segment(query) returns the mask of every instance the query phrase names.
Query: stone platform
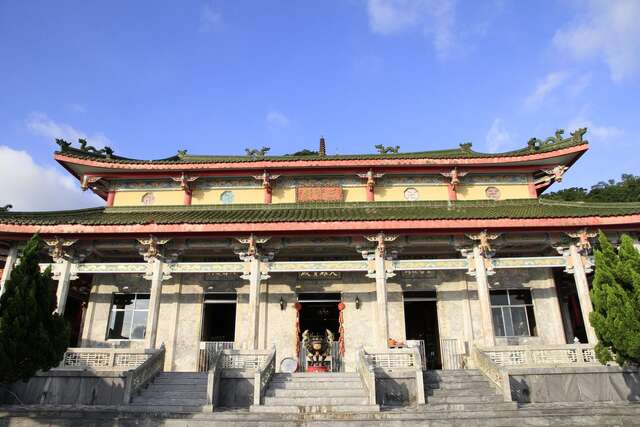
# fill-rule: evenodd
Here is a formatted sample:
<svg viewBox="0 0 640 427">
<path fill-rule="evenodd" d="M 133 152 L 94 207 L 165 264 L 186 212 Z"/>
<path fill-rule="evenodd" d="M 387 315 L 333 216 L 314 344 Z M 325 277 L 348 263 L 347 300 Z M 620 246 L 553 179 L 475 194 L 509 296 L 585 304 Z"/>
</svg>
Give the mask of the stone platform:
<svg viewBox="0 0 640 427">
<path fill-rule="evenodd" d="M 0 406 L 0 427 L 27 426 L 158 426 L 236 426 L 279 427 L 352 426 L 363 427 L 375 425 L 410 426 L 640 426 L 640 403 L 592 403 L 552 404 L 528 404 L 508 409 L 493 410 L 489 405 L 483 410 L 452 409 L 448 410 L 429 410 L 428 407 L 396 409 L 365 413 L 313 414 L 252 413 L 248 410 L 226 410 L 210 413 L 167 413 L 159 410 L 154 412 L 133 406 L 113 407 L 90 407 L 80 408 L 45 406 Z"/>
</svg>

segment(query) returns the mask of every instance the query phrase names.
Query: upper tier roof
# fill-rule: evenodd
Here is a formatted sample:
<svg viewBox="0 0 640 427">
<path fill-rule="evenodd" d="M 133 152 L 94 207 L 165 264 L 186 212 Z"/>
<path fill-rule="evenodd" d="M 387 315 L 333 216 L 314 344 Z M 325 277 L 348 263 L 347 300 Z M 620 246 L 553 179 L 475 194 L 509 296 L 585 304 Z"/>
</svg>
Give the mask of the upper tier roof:
<svg viewBox="0 0 640 427">
<path fill-rule="evenodd" d="M 531 138 L 526 148 L 500 153 L 485 153 L 477 152 L 471 149 L 471 144 L 460 144 L 459 148 L 442 150 L 402 153 L 370 154 L 299 155 L 282 155 L 278 156 L 254 155 L 221 156 L 217 155 L 192 155 L 180 150 L 176 156 L 155 160 L 147 160 L 135 159 L 114 155 L 110 148 L 98 150 L 86 145 L 86 141 L 81 141 L 81 148 L 72 147 L 70 143 L 62 140 L 56 140 L 61 148 L 56 154 L 58 160 L 67 159 L 87 160 L 105 164 L 152 165 L 181 165 L 233 163 L 273 163 L 276 168 L 278 163 L 291 162 L 324 162 L 352 160 L 375 160 L 444 159 L 450 159 L 515 158 L 553 152 L 569 148 L 589 144 L 583 137 L 587 130 L 583 128 L 571 133 L 569 137 L 563 139 L 563 131 L 556 132 L 555 136 L 542 140 Z"/>
</svg>

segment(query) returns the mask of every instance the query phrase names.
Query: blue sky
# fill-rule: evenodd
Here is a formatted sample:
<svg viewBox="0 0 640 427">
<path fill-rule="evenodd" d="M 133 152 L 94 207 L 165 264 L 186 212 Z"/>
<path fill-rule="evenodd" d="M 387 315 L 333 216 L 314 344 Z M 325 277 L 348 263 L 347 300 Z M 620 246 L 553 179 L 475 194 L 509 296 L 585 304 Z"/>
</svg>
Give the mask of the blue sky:
<svg viewBox="0 0 640 427">
<path fill-rule="evenodd" d="M 454 147 L 469 140 L 477 151 L 504 151 L 524 146 L 530 137 L 548 137 L 558 128 L 590 127 L 591 149 L 556 188 L 588 185 L 626 173 L 640 173 L 636 140 L 640 124 L 640 0 L 529 1 L 395 0 L 256 1 L 240 0 L 128 1 L 113 0 L 109 2 L 0 0 L 0 204 L 13 203 L 16 210 L 73 208 L 101 204 L 93 195 L 79 192 L 79 185 L 52 161 L 53 139 L 86 137 L 94 145 L 111 145 L 119 155 L 144 159 L 168 157 L 181 148 L 195 154 L 243 153 L 245 148 L 270 147 L 273 154 L 289 153 L 305 148 L 316 149 L 319 136 L 325 135 L 329 153 L 374 152 L 374 144 L 400 145 L 402 152 Z"/>
</svg>

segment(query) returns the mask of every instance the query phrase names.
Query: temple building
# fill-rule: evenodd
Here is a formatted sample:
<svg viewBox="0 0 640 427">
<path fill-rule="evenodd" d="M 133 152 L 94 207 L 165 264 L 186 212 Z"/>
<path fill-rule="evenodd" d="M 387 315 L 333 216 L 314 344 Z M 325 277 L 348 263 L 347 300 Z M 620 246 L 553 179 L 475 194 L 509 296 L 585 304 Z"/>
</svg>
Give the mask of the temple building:
<svg viewBox="0 0 640 427">
<path fill-rule="evenodd" d="M 274 354 L 275 372 L 309 369 L 306 346 L 309 336 L 321 337 L 329 347 L 323 359 L 328 371 L 357 373 L 361 351 L 379 355 L 378 366 L 395 363 L 393 350 L 417 349 L 422 370 L 477 368 L 489 372 L 480 351 L 496 366 L 533 365 L 531 352 L 556 361 L 577 348 L 579 362 L 596 363 L 592 348 L 597 339 L 588 319 L 592 308 L 589 289 L 593 268 L 591 242 L 599 229 L 615 241 L 622 232 L 637 237 L 640 227 L 640 205 L 554 202 L 540 198 L 589 148 L 584 128 L 566 135 L 561 131 L 544 140 L 532 138 L 523 149 L 502 153 L 479 153 L 468 142 L 452 149 L 405 153 L 393 147 L 378 146 L 377 154 L 327 154 L 323 139 L 318 150 L 282 156 L 269 156 L 266 150 L 249 150 L 243 156 L 193 155 L 185 151 L 161 160 L 140 160 L 121 157 L 108 148 L 97 150 L 81 139 L 79 147 L 59 139 L 55 160 L 78 180 L 79 186 L 104 198 L 104 206 L 78 210 L 39 212 L 0 211 L 0 241 L 6 258 L 0 286 L 7 280 L 24 244 L 36 232 L 44 238 L 49 251 L 42 254 L 42 269 L 50 265 L 57 284 L 57 310 L 71 322 L 73 335 L 65 365 L 99 366 L 103 354 L 127 354 L 139 362 L 162 347 L 162 370 L 166 372 L 202 372 L 210 370 L 211 354 L 228 349 L 230 368 L 237 361 L 232 354 Z"/>
</svg>

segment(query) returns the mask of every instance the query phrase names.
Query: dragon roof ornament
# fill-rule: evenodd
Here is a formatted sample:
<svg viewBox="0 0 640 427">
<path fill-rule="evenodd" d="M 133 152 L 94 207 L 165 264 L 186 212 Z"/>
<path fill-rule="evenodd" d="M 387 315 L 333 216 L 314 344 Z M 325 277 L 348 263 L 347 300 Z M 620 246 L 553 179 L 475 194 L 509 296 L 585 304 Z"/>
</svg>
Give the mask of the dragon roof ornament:
<svg viewBox="0 0 640 427">
<path fill-rule="evenodd" d="M 537 150 L 547 145 L 558 144 L 569 142 L 578 143 L 582 143 L 584 134 L 588 131 L 586 127 L 584 128 L 580 128 L 570 133 L 570 137 L 567 138 L 563 137 L 564 133 L 564 129 L 557 129 L 554 135 L 543 140 L 536 138 L 531 138 L 528 142 L 528 146 L 531 151 Z"/>
<path fill-rule="evenodd" d="M 98 149 L 93 146 L 88 145 L 87 139 L 80 138 L 78 139 L 79 147 L 77 148 L 73 147 L 71 143 L 63 139 L 56 139 L 55 142 L 60 148 L 60 152 L 64 153 L 74 151 L 87 154 L 103 157 L 107 159 L 111 159 L 114 153 L 113 149 L 107 146 L 103 147 L 102 149 Z"/>
</svg>

